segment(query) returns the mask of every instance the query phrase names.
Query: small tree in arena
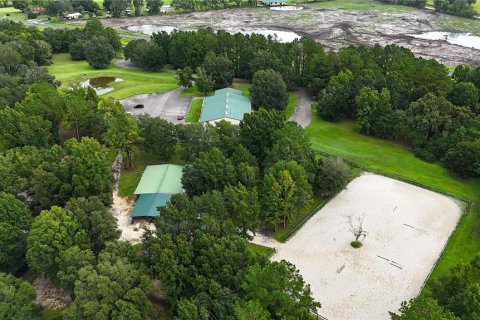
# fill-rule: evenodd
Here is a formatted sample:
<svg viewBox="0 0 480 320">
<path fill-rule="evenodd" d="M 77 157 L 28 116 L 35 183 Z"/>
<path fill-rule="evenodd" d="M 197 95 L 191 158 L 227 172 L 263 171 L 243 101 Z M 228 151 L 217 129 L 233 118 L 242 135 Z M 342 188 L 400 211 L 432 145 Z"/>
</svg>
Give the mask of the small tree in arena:
<svg viewBox="0 0 480 320">
<path fill-rule="evenodd" d="M 367 231 L 363 228 L 364 215 L 361 216 L 363 217 L 358 217 L 354 218 L 353 216 L 347 216 L 347 220 L 349 227 L 349 231 L 354 235 L 355 239 L 355 240 L 351 242 L 352 247 L 357 248 L 361 247 L 362 246 L 362 242 L 360 241 L 363 241 L 367 235 Z M 363 236 L 362 240 L 358 240 L 362 237 Z"/>
</svg>

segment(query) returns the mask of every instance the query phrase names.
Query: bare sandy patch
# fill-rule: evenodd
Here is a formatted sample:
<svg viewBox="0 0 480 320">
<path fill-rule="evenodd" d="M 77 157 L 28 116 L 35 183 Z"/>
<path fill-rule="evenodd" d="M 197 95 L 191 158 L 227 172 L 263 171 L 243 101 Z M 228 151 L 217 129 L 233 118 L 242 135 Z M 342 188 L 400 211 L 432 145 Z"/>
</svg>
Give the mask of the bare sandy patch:
<svg viewBox="0 0 480 320">
<path fill-rule="evenodd" d="M 304 278 L 311 286 L 314 298 L 323 304 L 318 313 L 328 319 L 389 319 L 388 311 L 396 311 L 402 301 L 408 300 L 418 295 L 425 281 L 436 262 L 461 216 L 462 208 L 457 202 L 450 198 L 409 184 L 374 174 L 363 174 L 352 182 L 304 225 L 293 238 L 284 244 L 276 243 L 263 237 L 254 239 L 256 243 L 269 245 L 276 248 L 276 253 L 271 259 L 278 261 L 283 259 L 294 263 Z M 353 249 L 350 244 L 354 239 L 347 222 L 347 216 L 364 216 L 363 225 L 368 234 L 363 242 L 363 248 Z"/>
</svg>

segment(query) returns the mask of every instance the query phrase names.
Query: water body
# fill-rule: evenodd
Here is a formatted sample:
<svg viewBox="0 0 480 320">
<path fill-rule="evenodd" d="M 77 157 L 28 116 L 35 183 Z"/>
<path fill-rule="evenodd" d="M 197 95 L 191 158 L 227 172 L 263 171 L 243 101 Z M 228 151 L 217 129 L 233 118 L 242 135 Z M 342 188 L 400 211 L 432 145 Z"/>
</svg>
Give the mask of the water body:
<svg viewBox="0 0 480 320">
<path fill-rule="evenodd" d="M 442 32 L 427 32 L 420 34 L 409 34 L 407 35 L 418 39 L 435 40 L 441 40 L 449 42 L 449 43 L 465 47 L 478 49 L 480 50 L 480 36 L 475 36 L 470 33 L 464 33 Z"/>
<path fill-rule="evenodd" d="M 237 33 L 248 34 L 260 34 L 266 37 L 271 36 L 275 40 L 279 42 L 286 43 L 291 42 L 302 37 L 294 32 L 277 30 L 265 29 L 234 28 L 226 28 L 225 31 L 233 34 Z M 169 34 L 175 30 L 188 31 L 195 31 L 191 29 L 181 29 L 171 26 L 150 25 L 141 25 L 129 26 L 125 28 L 130 31 L 151 35 L 163 31 Z"/>
<path fill-rule="evenodd" d="M 123 80 L 124 79 L 113 77 L 98 77 L 96 78 L 92 78 L 84 81 L 79 84 L 84 87 L 85 87 L 89 86 L 93 88 L 97 94 L 97 95 L 101 95 L 105 94 L 114 90 L 114 88 L 108 85 L 112 84 L 110 83 L 122 82 Z"/>
<path fill-rule="evenodd" d="M 172 26 L 168 26 L 150 25 L 136 25 L 132 26 L 129 26 L 125 28 L 129 31 L 145 34 L 151 35 L 155 33 L 164 32 L 168 34 L 170 34 L 179 29 Z"/>
<path fill-rule="evenodd" d="M 303 10 L 303 7 L 299 6 L 279 6 L 275 7 L 271 7 L 270 10 L 275 11 L 296 11 Z"/>
</svg>

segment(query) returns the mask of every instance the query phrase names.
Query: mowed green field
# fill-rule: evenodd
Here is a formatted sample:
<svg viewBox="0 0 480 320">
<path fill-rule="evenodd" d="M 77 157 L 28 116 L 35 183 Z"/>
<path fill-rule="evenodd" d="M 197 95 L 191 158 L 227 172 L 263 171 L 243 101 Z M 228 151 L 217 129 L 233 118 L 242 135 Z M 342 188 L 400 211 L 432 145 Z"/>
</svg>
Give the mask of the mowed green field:
<svg viewBox="0 0 480 320">
<path fill-rule="evenodd" d="M 3 7 L 5 8 L 0 8 L 0 19 L 3 18 L 7 18 L 18 21 L 23 21 L 26 19 L 26 15 L 22 12 L 12 7 Z"/>
<path fill-rule="evenodd" d="M 469 199 L 477 203 L 469 211 L 461 220 L 450 241 L 444 254 L 434 270 L 430 279 L 436 278 L 460 261 L 468 261 L 480 251 L 480 232 L 476 231 L 480 223 L 480 179 L 462 179 L 455 176 L 440 164 L 426 162 L 418 158 L 409 150 L 395 143 L 362 135 L 356 132 L 354 121 L 344 121 L 337 123 L 333 123 L 321 120 L 314 114 L 314 118 L 306 130 L 310 138 L 314 149 L 332 154 L 387 174 L 393 174 L 423 184 L 427 186 Z"/>
<path fill-rule="evenodd" d="M 118 99 L 122 99 L 139 94 L 150 93 L 160 93 L 172 90 L 178 87 L 174 74 L 166 72 L 153 72 L 119 68 L 112 63 L 108 68 L 101 70 L 97 70 L 90 67 L 86 61 L 72 61 L 69 54 L 54 54 L 53 64 L 48 67 L 49 73 L 53 75 L 62 82 L 62 87 L 67 87 L 71 85 L 91 78 L 100 77 L 115 77 L 123 79 L 124 81 L 111 84 L 114 89 L 113 91 L 102 96 L 103 97 L 113 97 Z"/>
</svg>

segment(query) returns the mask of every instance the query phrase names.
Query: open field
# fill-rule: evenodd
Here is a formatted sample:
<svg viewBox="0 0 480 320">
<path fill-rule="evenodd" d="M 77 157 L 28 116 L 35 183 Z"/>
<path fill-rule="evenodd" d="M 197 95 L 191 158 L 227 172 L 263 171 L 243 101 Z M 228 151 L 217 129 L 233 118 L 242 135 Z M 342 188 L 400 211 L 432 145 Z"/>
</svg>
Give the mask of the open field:
<svg viewBox="0 0 480 320">
<path fill-rule="evenodd" d="M 186 122 L 198 122 L 200 118 L 203 101 L 202 97 L 197 99 L 194 99 L 191 101 L 189 109 L 185 119 Z"/>
<path fill-rule="evenodd" d="M 414 156 L 412 152 L 390 141 L 378 139 L 359 134 L 354 131 L 355 126 L 353 122 L 332 123 L 321 120 L 314 116 L 312 123 L 307 127 L 306 132 L 311 138 L 313 148 L 325 152 L 342 157 L 378 171 L 396 175 L 423 184 L 427 186 L 467 198 L 478 203 L 480 191 L 480 179 L 461 179 L 453 175 L 446 169 L 439 164 L 426 162 Z M 480 223 L 480 208 L 478 204 L 470 208 L 469 212 L 461 220 L 448 244 L 446 251 L 437 265 L 431 277 L 435 278 L 460 261 L 470 261 L 480 250 L 480 235 L 475 230 Z"/>
<path fill-rule="evenodd" d="M 69 54 L 54 54 L 53 64 L 48 67 L 49 72 L 62 82 L 62 87 L 67 87 L 76 82 L 80 82 L 90 78 L 99 77 L 115 77 L 123 79 L 124 81 L 112 84 L 114 90 L 104 95 L 106 97 L 110 96 L 118 99 L 122 99 L 139 94 L 150 93 L 160 93 L 172 90 L 178 87 L 173 73 L 163 72 L 153 72 L 119 68 L 112 63 L 108 68 L 101 70 L 97 70 L 90 67 L 86 61 L 71 61 Z"/>
<path fill-rule="evenodd" d="M 23 21 L 26 19 L 26 15 L 22 12 L 12 7 L 3 7 L 5 8 L 0 8 L 0 19 L 3 18 L 7 18 L 18 21 Z M 7 15 L 8 13 L 8 17 Z"/>
<path fill-rule="evenodd" d="M 388 311 L 397 310 L 401 302 L 417 296 L 461 215 L 462 209 L 459 203 L 448 197 L 399 181 L 377 175 L 366 173 L 355 179 L 350 184 L 315 215 L 285 244 L 274 244 L 276 252 L 271 259 L 278 261 L 284 259 L 296 265 L 306 282 L 310 284 L 314 298 L 322 303 L 319 314 L 329 319 L 389 319 Z M 349 229 L 348 216 L 357 217 L 364 217 L 363 226 L 367 233 L 361 248 L 353 249 L 349 243 L 355 239 Z M 273 245 L 260 240 L 257 244 Z"/>
</svg>

